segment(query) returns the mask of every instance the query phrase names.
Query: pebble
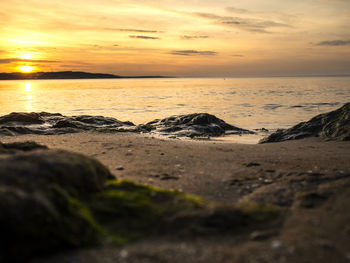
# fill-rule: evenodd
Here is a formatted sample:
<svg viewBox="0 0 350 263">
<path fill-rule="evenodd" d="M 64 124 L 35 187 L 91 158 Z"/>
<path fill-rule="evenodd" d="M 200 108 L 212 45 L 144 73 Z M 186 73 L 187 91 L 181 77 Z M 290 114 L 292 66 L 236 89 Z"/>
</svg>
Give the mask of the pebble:
<svg viewBox="0 0 350 263">
<path fill-rule="evenodd" d="M 255 231 L 251 233 L 250 236 L 251 239 L 254 240 L 258 241 L 268 239 L 271 235 L 271 233 L 264 231 Z"/>
<path fill-rule="evenodd" d="M 127 250 L 124 249 L 120 251 L 120 255 L 123 259 L 124 258 L 128 257 L 129 253 Z"/>
<path fill-rule="evenodd" d="M 258 163 L 251 162 L 251 163 L 246 164 L 246 167 L 256 167 L 262 165 Z"/>
<path fill-rule="evenodd" d="M 263 182 L 266 184 L 270 184 L 274 181 L 270 179 L 269 179 L 265 179 Z"/>
<path fill-rule="evenodd" d="M 278 240 L 275 240 L 271 242 L 271 248 L 274 249 L 279 249 L 283 246 L 282 242 Z"/>
</svg>

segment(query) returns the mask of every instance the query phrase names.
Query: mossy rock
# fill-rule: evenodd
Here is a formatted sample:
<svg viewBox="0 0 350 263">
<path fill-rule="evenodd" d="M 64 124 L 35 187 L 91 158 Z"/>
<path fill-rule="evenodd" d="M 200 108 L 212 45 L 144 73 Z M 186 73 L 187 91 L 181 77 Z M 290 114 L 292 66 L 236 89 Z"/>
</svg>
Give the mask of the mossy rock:
<svg viewBox="0 0 350 263">
<path fill-rule="evenodd" d="M 0 262 L 22 262 L 30 258 L 57 252 L 66 249 L 113 243 L 119 245 L 141 238 L 157 235 L 178 235 L 182 233 L 186 233 L 191 235 L 199 233 L 208 234 L 230 234 L 246 229 L 252 228 L 273 222 L 278 218 L 279 212 L 276 208 L 253 205 L 236 206 L 236 207 L 205 203 L 198 197 L 187 195 L 178 191 L 173 191 L 137 184 L 130 181 L 123 181 L 115 180 L 109 170 L 96 160 L 78 154 L 54 150 L 36 150 L 27 152 L 17 151 L 3 154 L 0 159 L 0 232 L 2 236 L 0 243 Z"/>
<path fill-rule="evenodd" d="M 59 189 L 52 189 L 49 195 L 39 192 L 29 193 L 14 187 L 1 186 L 0 191 L 0 230 L 1 234 L 0 245 L 0 262 L 23 262 L 24 259 L 39 255 L 54 253 L 60 250 L 85 246 L 90 246 L 98 244 L 101 237 L 101 228 L 94 221 L 88 209 L 76 199 L 69 196 L 63 191 Z"/>
<path fill-rule="evenodd" d="M 103 189 L 106 180 L 115 178 L 108 169 L 95 159 L 88 158 L 80 154 L 72 153 L 66 151 L 54 150 L 41 150 L 27 153 L 16 153 L 5 159 L 0 159 L 0 170 L 3 174 L 0 177 L 0 184 L 16 186 L 31 191 L 40 190 L 44 190 L 54 185 L 58 185 L 74 196 L 78 196 L 82 197 Z"/>
<path fill-rule="evenodd" d="M 0 160 L 0 232 L 2 236 L 0 243 L 0 262 L 23 262 L 24 259 L 39 255 L 51 253 L 64 249 L 95 245 L 101 242 L 104 231 L 94 220 L 90 211 L 83 201 L 95 193 L 103 190 L 106 180 L 113 178 L 109 170 L 96 160 L 77 154 L 64 151 L 42 150 L 23 152 L 29 147 L 35 149 L 44 147 L 28 144 L 5 145 L 5 153 Z"/>
</svg>

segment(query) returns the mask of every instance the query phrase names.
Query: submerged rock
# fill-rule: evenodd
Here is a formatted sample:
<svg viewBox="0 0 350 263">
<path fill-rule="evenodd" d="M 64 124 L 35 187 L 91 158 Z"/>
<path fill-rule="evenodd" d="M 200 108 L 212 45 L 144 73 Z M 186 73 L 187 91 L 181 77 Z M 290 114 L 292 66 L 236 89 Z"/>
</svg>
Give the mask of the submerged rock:
<svg viewBox="0 0 350 263">
<path fill-rule="evenodd" d="M 213 115 L 206 113 L 195 113 L 193 114 L 173 116 L 161 120 L 157 119 L 146 124 L 154 129 L 154 132 L 159 134 L 164 135 L 179 137 L 192 137 L 207 136 L 220 136 L 228 132 L 231 134 L 253 134 L 254 132 L 236 127 L 229 124 Z"/>
<path fill-rule="evenodd" d="M 287 129 L 282 129 L 278 130 L 274 133 L 267 137 L 261 140 L 260 143 L 278 142 L 290 140 L 300 139 L 308 137 L 320 137 L 327 140 L 336 140 L 343 141 L 350 140 L 350 103 L 348 103 L 336 110 L 331 112 L 318 115 L 310 120 L 309 121 L 300 123 L 291 128 Z"/>
</svg>

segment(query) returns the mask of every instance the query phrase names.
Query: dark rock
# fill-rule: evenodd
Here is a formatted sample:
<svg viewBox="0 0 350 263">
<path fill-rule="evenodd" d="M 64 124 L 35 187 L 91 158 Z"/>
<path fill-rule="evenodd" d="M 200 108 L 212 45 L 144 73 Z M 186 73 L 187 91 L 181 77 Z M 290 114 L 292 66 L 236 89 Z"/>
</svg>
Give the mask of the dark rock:
<svg viewBox="0 0 350 263">
<path fill-rule="evenodd" d="M 315 192 L 308 192 L 310 193 L 305 193 L 300 195 L 299 198 L 299 205 L 304 208 L 313 208 L 321 204 L 329 198 L 330 197 L 326 194 L 323 194 Z"/>
<path fill-rule="evenodd" d="M 29 191 L 35 191 L 38 189 L 47 189 L 54 186 L 58 186 L 73 196 L 84 196 L 94 192 L 100 191 L 103 187 L 106 180 L 115 178 L 102 164 L 95 160 L 91 159 L 79 154 L 56 150 L 39 150 L 34 152 L 20 153 L 14 154 L 4 159 L 0 158 L 0 169 L 1 173 L 0 180 L 0 185 L 15 186 L 20 187 Z"/>
<path fill-rule="evenodd" d="M 69 117 L 56 113 L 53 114 L 45 112 L 40 113 L 12 113 L 6 116 L 0 117 L 0 135 L 9 136 L 13 136 L 23 134 L 30 134 L 47 135 L 73 133 L 84 131 L 94 131 L 108 133 L 133 132 L 140 133 L 147 133 L 152 132 L 167 136 L 174 138 L 179 137 L 199 137 L 220 136 L 226 134 L 254 134 L 254 132 L 233 126 L 214 116 L 206 113 L 184 115 L 174 116 L 160 120 L 158 119 L 148 123 L 136 126 L 130 121 L 123 122 L 114 118 L 99 116 L 82 115 Z"/>
<path fill-rule="evenodd" d="M 0 124 L 13 124 L 13 123 L 25 125 L 32 124 L 42 124 L 45 122 L 42 118 L 39 113 L 33 113 L 35 112 L 29 113 L 15 113 L 16 112 L 0 117 Z"/>
<path fill-rule="evenodd" d="M 63 151 L 43 150 L 25 152 L 21 151 L 44 147 L 31 143 L 1 144 L 0 146 L 9 149 L 18 150 L 9 154 L 8 152 L 0 158 L 0 262 L 24 262 L 34 256 L 50 253 L 65 249 L 98 244 L 102 234 L 102 229 L 94 220 L 89 210 L 82 200 L 87 199 L 97 192 L 103 190 L 106 180 L 114 178 L 107 169 L 97 161 L 80 155 Z"/>
<path fill-rule="evenodd" d="M 155 132 L 164 135 L 179 137 L 187 137 L 214 136 L 221 136 L 226 132 L 230 131 L 230 133 L 234 132 L 236 134 L 253 134 L 253 132 L 233 126 L 214 116 L 206 113 L 197 113 L 193 114 L 173 116 L 161 120 L 157 119 L 146 124 L 154 128 Z"/>
<path fill-rule="evenodd" d="M 78 129 L 87 130 L 87 126 L 83 124 L 78 122 L 78 121 L 68 119 L 59 120 L 59 121 L 51 127 L 56 128 L 71 128 Z"/>
<path fill-rule="evenodd" d="M 253 162 L 247 164 L 244 166 L 249 167 L 256 167 L 261 166 L 261 164 Z"/>
<path fill-rule="evenodd" d="M 114 118 L 99 116 L 80 115 L 80 116 L 65 117 L 64 119 L 60 120 L 51 127 L 56 128 L 73 128 L 85 130 L 89 130 L 99 128 L 115 128 L 123 126 L 135 126 L 133 123 L 129 122 L 122 122 Z"/>
<path fill-rule="evenodd" d="M 264 230 L 266 231 L 255 231 L 250 234 L 250 238 L 255 241 L 262 241 L 268 239 L 273 236 L 277 234 L 273 231 L 268 231 Z"/>
<path fill-rule="evenodd" d="M 0 117 L 0 135 L 11 136 L 26 134 L 50 135 L 57 134 L 74 133 L 82 131 L 97 131 L 101 130 L 103 132 L 120 132 L 124 131 L 135 132 L 140 132 L 132 122 L 122 122 L 114 118 L 99 116 L 94 116 L 84 115 L 67 117 L 57 113 L 52 113 L 42 112 L 40 113 L 13 113 Z"/>
<path fill-rule="evenodd" d="M 35 142 L 31 141 L 26 141 L 28 142 L 18 142 L 2 144 L 3 149 L 11 150 L 15 150 L 28 151 L 39 149 L 47 149 L 47 146 L 41 145 Z"/>
<path fill-rule="evenodd" d="M 88 209 L 78 201 L 70 197 L 55 188 L 49 193 L 44 194 L 39 191 L 33 193 L 29 193 L 18 188 L 1 185 L 0 192 L 0 230 L 1 234 L 0 245 L 0 262 L 27 262 L 28 258 L 35 256 L 52 253 L 62 250 L 84 246 L 97 245 L 101 230 L 93 221 Z"/>
<path fill-rule="evenodd" d="M 347 103 L 342 107 L 334 111 L 327 113 L 318 115 L 307 122 L 300 123 L 293 127 L 289 129 L 280 129 L 266 138 L 262 139 L 260 143 L 278 142 L 290 140 L 300 139 L 308 137 L 320 137 L 329 140 L 336 140 L 343 141 L 350 140 L 350 103 Z"/>
</svg>

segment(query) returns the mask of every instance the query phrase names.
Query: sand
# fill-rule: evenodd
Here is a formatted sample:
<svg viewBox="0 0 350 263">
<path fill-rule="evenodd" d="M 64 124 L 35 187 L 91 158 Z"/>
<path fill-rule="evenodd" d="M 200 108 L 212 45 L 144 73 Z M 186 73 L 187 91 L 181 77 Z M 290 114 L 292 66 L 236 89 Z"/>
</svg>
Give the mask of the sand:
<svg viewBox="0 0 350 263">
<path fill-rule="evenodd" d="M 199 236 L 185 239 L 166 237 L 140 241 L 122 248 L 100 248 L 92 250 L 64 253 L 38 262 L 73 262 L 77 263 L 108 262 L 350 262 L 350 142 L 326 142 L 316 138 L 258 145 L 241 144 L 218 141 L 191 141 L 162 139 L 132 134 L 106 134 L 89 132 L 85 133 L 46 136 L 28 135 L 1 138 L 2 143 L 29 140 L 44 144 L 51 148 L 63 149 L 80 153 L 96 158 L 109 168 L 118 179 L 127 179 L 150 185 L 179 190 L 200 196 L 208 200 L 232 204 L 244 200 L 278 205 L 286 211 L 280 226 L 247 233 L 240 233 L 236 236 L 208 237 Z M 312 192 L 311 197 L 304 194 Z"/>
<path fill-rule="evenodd" d="M 107 166 L 118 179 L 127 179 L 146 184 L 172 189 L 181 190 L 188 193 L 199 195 L 207 199 L 232 203 L 236 202 L 241 195 L 232 189 L 232 180 L 242 177 L 257 177 L 272 176 L 284 173 L 312 172 L 317 173 L 350 173 L 350 142 L 325 142 L 316 138 L 258 145 L 232 143 L 217 141 L 205 141 L 160 139 L 134 134 L 77 133 L 73 134 L 43 136 L 39 135 L 25 135 L 13 137 L 3 137 L 1 142 L 28 141 L 35 141 L 54 149 L 63 149 L 84 154 L 97 159 Z"/>
</svg>

